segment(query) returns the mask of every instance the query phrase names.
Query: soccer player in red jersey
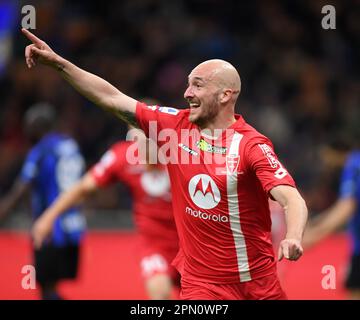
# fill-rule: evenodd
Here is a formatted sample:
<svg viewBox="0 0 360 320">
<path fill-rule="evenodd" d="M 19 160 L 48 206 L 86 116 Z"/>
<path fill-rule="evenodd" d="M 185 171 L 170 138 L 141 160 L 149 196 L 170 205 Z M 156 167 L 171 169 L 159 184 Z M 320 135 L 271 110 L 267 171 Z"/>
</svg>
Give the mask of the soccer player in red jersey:
<svg viewBox="0 0 360 320">
<path fill-rule="evenodd" d="M 186 299 L 286 299 L 285 295 L 279 283 L 271 240 L 271 222 L 267 197 L 273 198 L 284 208 L 287 227 L 285 239 L 280 242 L 277 259 L 298 260 L 303 253 L 301 242 L 307 218 L 307 210 L 305 202 L 297 190 L 293 180 L 274 152 L 271 141 L 245 122 L 242 116 L 235 114 L 235 105 L 241 89 L 240 75 L 231 64 L 222 60 L 210 60 L 202 63 L 193 69 L 188 78 L 188 86 L 184 95 L 191 108 L 183 110 L 156 106 L 147 106 L 124 94 L 104 80 L 77 67 L 57 54 L 44 42 L 24 29 L 24 33 L 33 43 L 25 49 L 26 63 L 30 69 L 39 62 L 53 67 L 82 94 L 96 104 L 126 121 L 143 129 L 146 135 L 157 142 L 161 150 L 166 154 L 170 153 L 168 168 L 173 196 L 173 207 L 180 248 L 174 263 L 181 275 L 181 298 Z"/>
<path fill-rule="evenodd" d="M 133 204 L 134 220 L 140 242 L 139 252 L 141 257 L 141 268 L 148 296 L 152 299 L 164 299 L 175 298 L 177 294 L 173 287 L 179 284 L 179 275 L 171 263 L 178 251 L 178 237 L 172 211 L 170 185 L 166 167 L 160 164 L 149 164 L 146 159 L 151 151 L 144 135 L 140 130 L 134 129 L 130 130 L 136 138 L 136 142 L 124 141 L 114 144 L 103 156 L 100 161 L 89 170 L 77 184 L 59 196 L 56 200 L 35 223 L 32 232 L 35 246 L 40 247 L 51 232 L 55 220 L 69 208 L 80 204 L 83 199 L 99 189 L 120 181 L 129 188 L 133 197 Z M 147 150 L 148 154 L 139 152 L 140 148 Z"/>
</svg>

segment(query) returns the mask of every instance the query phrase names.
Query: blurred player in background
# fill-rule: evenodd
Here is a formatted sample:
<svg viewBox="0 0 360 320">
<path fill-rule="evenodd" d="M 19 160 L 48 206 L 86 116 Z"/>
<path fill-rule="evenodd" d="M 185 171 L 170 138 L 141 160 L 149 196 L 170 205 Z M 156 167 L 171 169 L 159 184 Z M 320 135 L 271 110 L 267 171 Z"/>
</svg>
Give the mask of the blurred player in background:
<svg viewBox="0 0 360 320">
<path fill-rule="evenodd" d="M 44 42 L 23 28 L 24 33 L 32 43 L 25 50 L 26 63 L 30 69 L 38 62 L 51 66 L 82 94 L 97 105 L 113 113 L 130 124 L 142 128 L 146 135 L 154 137 L 160 147 L 170 142 L 158 139 L 161 133 L 170 132 L 175 140 L 170 141 L 174 157 L 191 159 L 191 161 L 175 161 L 167 164 L 172 188 L 174 214 L 179 237 L 180 249 L 173 263 L 181 274 L 181 299 L 286 299 L 286 295 L 282 289 L 277 276 L 276 263 L 271 240 L 271 223 L 268 200 L 269 196 L 280 203 L 285 210 L 287 228 L 285 237 L 279 244 L 278 259 L 298 260 L 304 254 L 301 242 L 307 218 L 307 207 L 292 178 L 274 153 L 271 141 L 246 123 L 242 116 L 235 114 L 235 105 L 241 90 L 240 76 L 235 68 L 228 62 L 216 59 L 203 62 L 193 69 L 188 78 L 188 86 L 184 94 L 190 108 L 183 110 L 157 106 L 148 106 L 126 95 L 103 79 L 81 69 L 57 54 Z M 184 134 L 186 138 L 179 143 Z"/>
<path fill-rule="evenodd" d="M 49 207 L 34 225 L 33 234 L 36 247 L 40 247 L 43 242 L 52 230 L 53 222 L 71 207 L 80 204 L 83 199 L 99 189 L 114 183 L 120 182 L 129 187 L 133 197 L 133 206 L 134 218 L 140 241 L 141 268 L 148 296 L 152 299 L 168 299 L 177 297 L 177 290 L 175 286 L 179 286 L 179 273 L 170 265 L 178 250 L 178 238 L 172 210 L 169 178 L 165 166 L 160 164 L 149 164 L 149 157 L 153 156 L 157 159 L 157 148 L 155 144 L 148 141 L 142 131 L 135 129 L 131 129 L 129 138 L 136 141 L 125 141 L 114 144 L 103 156 L 99 162 L 84 175 L 82 179 L 69 190 L 61 195 L 50 208 Z M 114 258 L 122 258 L 115 255 Z"/>
<path fill-rule="evenodd" d="M 340 183 L 338 198 L 334 204 L 311 220 L 304 235 L 304 247 L 311 247 L 337 230 L 347 224 L 351 237 L 352 242 L 351 249 L 351 260 L 345 285 L 350 292 L 350 298 L 360 300 L 360 149 L 350 151 L 343 148 L 331 148 L 331 154 L 327 153 L 328 158 L 336 158 L 339 165 L 343 166 Z"/>
<path fill-rule="evenodd" d="M 53 202 L 59 194 L 71 187 L 83 175 L 85 164 L 76 142 L 70 137 L 57 132 L 55 128 L 55 111 L 51 105 L 44 103 L 39 103 L 29 108 L 25 115 L 25 128 L 29 137 L 35 144 L 28 154 L 18 179 L 14 184 L 10 192 L 0 199 L 0 216 L 4 217 L 8 213 L 14 208 L 27 192 L 31 190 L 32 196 L 32 216 L 35 221 Z M 54 231 L 51 238 L 47 240 L 41 248 L 35 248 L 34 254 L 36 278 L 41 288 L 42 299 L 61 299 L 55 287 L 60 279 L 74 279 L 77 274 L 79 255 L 79 248 L 85 228 L 85 220 L 77 208 L 69 207 L 64 215 L 52 221 L 52 227 Z"/>
</svg>

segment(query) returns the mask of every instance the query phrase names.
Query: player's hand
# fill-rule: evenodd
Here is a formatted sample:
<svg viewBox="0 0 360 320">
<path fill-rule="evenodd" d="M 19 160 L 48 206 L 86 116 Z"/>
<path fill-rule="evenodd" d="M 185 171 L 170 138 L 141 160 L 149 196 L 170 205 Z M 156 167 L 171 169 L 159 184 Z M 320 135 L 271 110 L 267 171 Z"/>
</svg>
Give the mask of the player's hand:
<svg viewBox="0 0 360 320">
<path fill-rule="evenodd" d="M 37 249 L 39 249 L 47 238 L 51 235 L 52 230 L 53 226 L 53 222 L 45 213 L 44 215 L 39 217 L 35 222 L 33 226 L 31 231 L 33 239 L 34 247 Z"/>
<path fill-rule="evenodd" d="M 289 260 L 295 261 L 299 259 L 302 255 L 303 253 L 303 249 L 300 241 L 296 239 L 285 239 L 280 242 L 278 253 L 278 261 L 281 261 L 284 257 Z"/>
<path fill-rule="evenodd" d="M 28 68 L 35 67 L 37 62 L 55 67 L 58 65 L 58 60 L 59 56 L 43 41 L 35 36 L 34 34 L 27 30 L 23 28 L 22 33 L 33 43 L 25 47 L 25 58 Z"/>
</svg>

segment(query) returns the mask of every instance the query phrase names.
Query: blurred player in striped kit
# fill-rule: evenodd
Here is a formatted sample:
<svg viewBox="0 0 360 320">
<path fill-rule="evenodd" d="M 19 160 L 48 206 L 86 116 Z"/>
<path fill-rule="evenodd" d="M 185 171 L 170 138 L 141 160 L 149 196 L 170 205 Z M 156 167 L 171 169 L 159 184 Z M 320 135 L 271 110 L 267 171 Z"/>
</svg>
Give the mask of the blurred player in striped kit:
<svg viewBox="0 0 360 320">
<path fill-rule="evenodd" d="M 32 218 L 36 219 L 50 206 L 60 193 L 64 192 L 80 179 L 84 171 L 85 163 L 77 144 L 72 138 L 56 131 L 55 124 L 55 110 L 50 104 L 40 103 L 29 108 L 25 116 L 25 127 L 28 135 L 35 144 L 28 154 L 22 168 L 20 176 L 9 193 L 0 200 L 0 217 L 11 211 L 29 190 L 32 196 Z M 61 217 L 53 220 L 51 226 L 53 230 L 52 236 L 40 247 L 35 248 L 34 257 L 37 281 L 40 285 L 43 299 L 61 299 L 56 289 L 57 283 L 63 279 L 74 279 L 77 275 L 79 251 L 85 227 L 85 219 L 75 206 L 69 206 Z"/>
</svg>

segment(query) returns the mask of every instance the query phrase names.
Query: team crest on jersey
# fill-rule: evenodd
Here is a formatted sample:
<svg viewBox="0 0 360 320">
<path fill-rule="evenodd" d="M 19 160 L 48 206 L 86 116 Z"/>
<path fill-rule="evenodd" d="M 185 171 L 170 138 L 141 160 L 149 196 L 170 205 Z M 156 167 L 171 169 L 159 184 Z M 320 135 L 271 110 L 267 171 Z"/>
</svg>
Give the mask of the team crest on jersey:
<svg viewBox="0 0 360 320">
<path fill-rule="evenodd" d="M 163 113 L 166 113 L 172 115 L 177 115 L 179 112 L 179 110 L 174 108 L 168 107 L 159 107 L 159 109 L 158 110 Z"/>
<path fill-rule="evenodd" d="M 227 172 L 231 174 L 237 171 L 239 164 L 240 160 L 240 156 L 238 155 L 227 155 L 226 158 L 226 164 Z"/>
</svg>

